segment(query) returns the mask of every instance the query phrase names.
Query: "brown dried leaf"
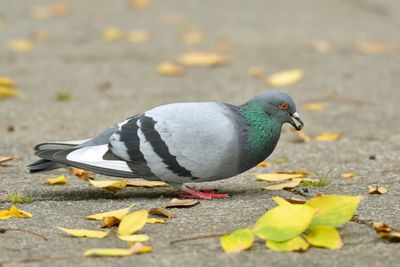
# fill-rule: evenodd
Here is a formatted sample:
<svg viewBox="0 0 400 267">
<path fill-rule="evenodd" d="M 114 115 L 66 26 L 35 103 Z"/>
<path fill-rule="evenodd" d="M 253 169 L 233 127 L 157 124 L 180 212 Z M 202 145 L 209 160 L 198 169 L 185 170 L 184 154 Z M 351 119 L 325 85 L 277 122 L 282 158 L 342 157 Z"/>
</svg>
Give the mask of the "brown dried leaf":
<svg viewBox="0 0 400 267">
<path fill-rule="evenodd" d="M 386 188 L 378 186 L 373 186 L 369 185 L 368 188 L 368 194 L 384 194 L 388 192 L 388 190 Z"/>
<path fill-rule="evenodd" d="M 103 222 L 101 227 L 104 228 L 109 228 L 114 226 L 118 226 L 121 220 L 116 217 L 112 216 L 108 216 L 103 218 Z"/>
<path fill-rule="evenodd" d="M 249 68 L 248 73 L 250 77 L 258 79 L 262 77 L 264 73 L 263 69 L 259 67 L 253 66 Z"/>
<path fill-rule="evenodd" d="M 32 8 L 30 14 L 31 18 L 40 20 L 45 19 L 49 19 L 55 17 L 61 17 L 67 15 L 70 11 L 70 4 L 67 2 L 60 2 L 58 3 L 46 6 L 36 6 Z"/>
<path fill-rule="evenodd" d="M 393 228 L 389 225 L 385 223 L 381 222 L 373 222 L 372 225 L 373 228 L 376 232 L 379 235 L 383 238 L 387 239 L 392 242 L 400 242 L 400 229 L 395 229 Z"/>
<path fill-rule="evenodd" d="M 12 156 L 0 156 L 0 164 L 10 161 L 14 159 Z"/>
<path fill-rule="evenodd" d="M 382 42 L 360 42 L 355 44 L 355 48 L 360 52 L 366 54 L 385 54 L 392 53 L 398 50 L 398 46 L 394 44 Z"/>
<path fill-rule="evenodd" d="M 157 71 L 160 75 L 171 76 L 180 76 L 184 74 L 185 72 L 185 67 L 181 65 L 175 63 L 169 62 L 160 62 L 157 67 Z"/>
<path fill-rule="evenodd" d="M 191 45 L 200 43 L 203 41 L 204 35 L 202 31 L 198 30 L 191 30 L 186 32 L 185 32 L 182 37 L 182 42 L 187 45 Z"/>
<path fill-rule="evenodd" d="M 165 208 L 182 207 L 191 207 L 200 203 L 198 200 L 188 199 L 179 199 L 175 198 L 163 206 Z"/>
<path fill-rule="evenodd" d="M 285 200 L 290 203 L 293 204 L 305 204 L 306 202 L 306 200 L 298 199 L 290 199 L 286 198 Z"/>
<path fill-rule="evenodd" d="M 300 178 L 304 176 L 304 174 L 300 173 L 271 173 L 267 174 L 257 174 L 256 177 L 257 180 L 260 181 L 274 182 L 288 180 L 296 178 Z"/>
<path fill-rule="evenodd" d="M 159 187 L 164 187 L 168 186 L 168 184 L 164 182 L 160 181 L 128 181 L 126 185 L 128 187 L 144 187 L 148 188 Z"/>
<path fill-rule="evenodd" d="M 264 190 L 279 190 L 289 188 L 293 188 L 297 186 L 301 183 L 301 179 L 293 179 L 292 181 L 284 183 L 278 184 L 268 186 L 261 188 Z"/>
<path fill-rule="evenodd" d="M 178 57 L 178 62 L 184 65 L 191 66 L 212 66 L 231 63 L 230 62 L 230 61 L 220 54 L 219 53 L 211 52 L 188 52 L 183 54 Z"/>
<path fill-rule="evenodd" d="M 86 181 L 90 179 L 93 179 L 95 175 L 94 173 L 89 171 L 73 167 L 72 170 L 72 174 L 77 177 L 78 177 L 82 180 L 84 180 Z"/>
<path fill-rule="evenodd" d="M 154 214 L 163 216 L 169 218 L 173 218 L 177 216 L 173 213 L 168 211 L 168 210 L 162 208 L 158 208 L 158 207 L 156 208 L 152 208 L 149 210 L 149 214 Z"/>
<path fill-rule="evenodd" d="M 331 51 L 331 47 L 330 43 L 326 40 L 322 40 L 322 39 L 320 40 L 313 40 L 308 43 L 307 46 L 310 50 L 320 53 L 326 53 L 330 51 Z"/>
</svg>

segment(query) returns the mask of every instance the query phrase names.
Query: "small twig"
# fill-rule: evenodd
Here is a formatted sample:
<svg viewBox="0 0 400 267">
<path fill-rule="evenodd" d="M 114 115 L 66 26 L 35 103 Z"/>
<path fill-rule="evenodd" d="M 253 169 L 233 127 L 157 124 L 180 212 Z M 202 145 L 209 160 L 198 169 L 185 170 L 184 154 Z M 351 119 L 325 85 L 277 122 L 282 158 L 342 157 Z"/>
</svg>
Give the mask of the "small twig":
<svg viewBox="0 0 400 267">
<path fill-rule="evenodd" d="M 374 220 L 368 219 L 360 219 L 358 215 L 354 215 L 351 219 L 351 221 L 356 223 L 366 225 L 371 227 L 373 222 L 374 222 Z"/>
<path fill-rule="evenodd" d="M 43 235 L 28 229 L 16 228 L 0 228 L 0 233 L 5 233 L 7 231 L 16 231 L 29 233 L 38 237 L 39 237 L 44 240 L 47 241 L 48 239 L 47 237 Z"/>
<path fill-rule="evenodd" d="M 171 245 L 177 243 L 189 241 L 202 239 L 213 238 L 220 237 L 229 233 L 211 233 L 209 234 L 199 235 L 197 236 L 187 237 L 180 239 L 174 240 L 169 243 Z"/>
<path fill-rule="evenodd" d="M 10 247 L 0 246 L 0 250 L 16 251 L 21 251 L 21 249 L 12 248 Z"/>
<path fill-rule="evenodd" d="M 47 256 L 43 256 L 41 257 L 27 258 L 19 260 L 17 261 L 21 263 L 25 263 L 40 262 L 49 260 L 54 261 L 64 259 L 66 258 L 64 257 L 55 257 Z"/>
</svg>

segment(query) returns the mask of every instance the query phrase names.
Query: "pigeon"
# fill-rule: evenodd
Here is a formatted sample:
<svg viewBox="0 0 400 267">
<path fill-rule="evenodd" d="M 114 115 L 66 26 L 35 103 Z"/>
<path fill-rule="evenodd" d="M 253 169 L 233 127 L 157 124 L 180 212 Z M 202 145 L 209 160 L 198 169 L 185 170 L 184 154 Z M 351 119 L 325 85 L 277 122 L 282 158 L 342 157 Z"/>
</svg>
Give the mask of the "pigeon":
<svg viewBox="0 0 400 267">
<path fill-rule="evenodd" d="M 127 178 L 141 178 L 152 181 L 164 181 L 179 191 L 181 197 L 205 199 L 228 198 L 229 194 L 223 194 L 210 190 L 198 190 L 185 184 L 214 181 L 233 177 L 250 169 L 267 158 L 274 150 L 280 137 L 282 125 L 289 122 L 298 132 L 304 125 L 297 112 L 293 99 L 282 91 L 268 91 L 260 94 L 243 104 L 238 106 L 225 103 L 210 102 L 178 103 L 163 105 L 134 116 L 112 126 L 91 139 L 63 142 L 42 143 L 35 146 L 35 155 L 40 159 L 27 166 L 30 173 L 42 172 L 70 166 L 87 170 L 103 175 Z"/>
</svg>

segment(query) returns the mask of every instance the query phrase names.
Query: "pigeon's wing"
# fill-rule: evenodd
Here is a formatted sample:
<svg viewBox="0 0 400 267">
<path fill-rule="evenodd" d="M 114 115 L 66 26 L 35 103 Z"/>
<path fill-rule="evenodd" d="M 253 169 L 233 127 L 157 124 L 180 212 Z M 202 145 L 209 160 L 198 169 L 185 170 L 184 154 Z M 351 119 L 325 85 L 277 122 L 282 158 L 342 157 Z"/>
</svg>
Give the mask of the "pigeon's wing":
<svg viewBox="0 0 400 267">
<path fill-rule="evenodd" d="M 230 177 L 237 174 L 237 165 L 239 148 L 237 130 L 231 110 L 226 105 L 215 103 L 177 103 L 158 107 L 147 112 L 141 116 L 132 118 L 122 125 L 118 131 L 110 137 L 110 150 L 118 157 L 134 164 L 139 162 L 142 168 L 145 164 L 151 173 L 163 180 L 172 183 L 183 183 L 193 181 L 204 181 L 215 180 Z"/>
</svg>

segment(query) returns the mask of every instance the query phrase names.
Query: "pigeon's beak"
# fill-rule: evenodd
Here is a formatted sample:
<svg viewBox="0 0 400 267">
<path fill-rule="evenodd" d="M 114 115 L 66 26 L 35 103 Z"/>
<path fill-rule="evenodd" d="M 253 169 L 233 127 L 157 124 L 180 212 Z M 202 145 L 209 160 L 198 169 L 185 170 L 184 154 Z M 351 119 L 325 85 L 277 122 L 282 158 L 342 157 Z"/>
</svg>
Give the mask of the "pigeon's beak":
<svg viewBox="0 0 400 267">
<path fill-rule="evenodd" d="M 298 113 L 296 112 L 291 114 L 290 113 L 291 118 L 290 125 L 291 123 L 293 127 L 298 131 L 302 130 L 302 129 L 304 125 L 303 121 L 300 118 Z M 299 123 L 297 124 L 296 125 L 296 120 Z"/>
</svg>

